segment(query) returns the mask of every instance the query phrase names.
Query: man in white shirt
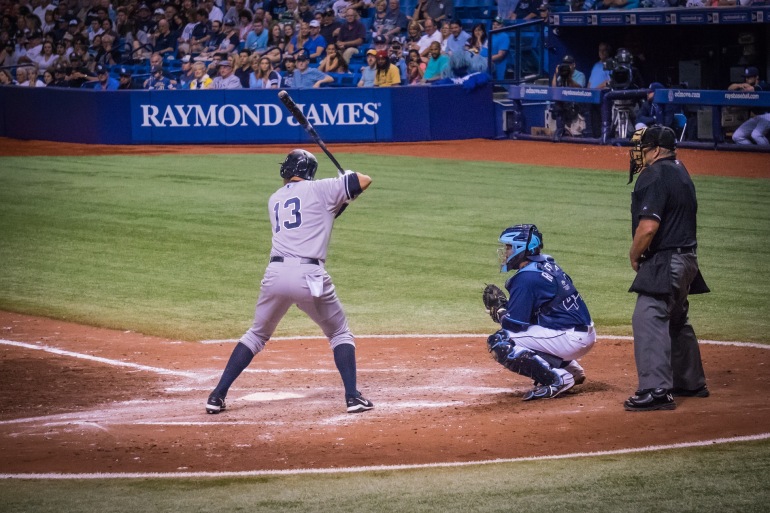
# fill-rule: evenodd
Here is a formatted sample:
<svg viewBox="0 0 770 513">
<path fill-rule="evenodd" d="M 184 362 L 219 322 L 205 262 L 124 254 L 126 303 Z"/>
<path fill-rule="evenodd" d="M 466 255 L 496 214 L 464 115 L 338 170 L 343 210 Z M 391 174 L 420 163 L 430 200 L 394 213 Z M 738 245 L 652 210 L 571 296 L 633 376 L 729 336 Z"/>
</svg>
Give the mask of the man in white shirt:
<svg viewBox="0 0 770 513">
<path fill-rule="evenodd" d="M 426 18 L 424 21 L 424 34 L 417 43 L 420 54 L 426 61 L 429 56 L 431 43 L 435 42 L 442 43 L 442 37 L 434 20 L 430 18 Z"/>
</svg>

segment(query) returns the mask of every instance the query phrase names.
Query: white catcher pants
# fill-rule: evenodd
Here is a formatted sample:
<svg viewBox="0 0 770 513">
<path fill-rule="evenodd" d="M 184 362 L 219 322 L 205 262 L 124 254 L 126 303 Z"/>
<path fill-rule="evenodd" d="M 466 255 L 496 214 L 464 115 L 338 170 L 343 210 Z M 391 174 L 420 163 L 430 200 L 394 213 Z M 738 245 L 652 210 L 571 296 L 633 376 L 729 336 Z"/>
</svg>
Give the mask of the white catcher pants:
<svg viewBox="0 0 770 513">
<path fill-rule="evenodd" d="M 564 331 L 551 329 L 536 325 L 532 325 L 525 331 L 516 333 L 508 332 L 511 339 L 519 346 L 535 351 L 539 351 L 554 355 L 566 361 L 578 359 L 588 353 L 596 342 L 596 332 L 592 325 L 587 332 L 576 331 L 572 329 Z"/>
</svg>

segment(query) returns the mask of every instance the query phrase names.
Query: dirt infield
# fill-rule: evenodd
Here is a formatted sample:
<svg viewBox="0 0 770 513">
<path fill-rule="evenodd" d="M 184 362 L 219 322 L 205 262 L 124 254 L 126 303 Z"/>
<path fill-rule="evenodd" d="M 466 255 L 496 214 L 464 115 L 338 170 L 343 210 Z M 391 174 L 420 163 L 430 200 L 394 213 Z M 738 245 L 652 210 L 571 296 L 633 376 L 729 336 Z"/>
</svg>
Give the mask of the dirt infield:
<svg viewBox="0 0 770 513">
<path fill-rule="evenodd" d="M 325 339 L 272 340 L 230 391 L 228 412 L 206 416 L 203 405 L 229 356 L 233 344 L 165 340 L 136 333 L 107 330 L 0 311 L 0 467 L 5 474 L 58 473 L 235 471 L 340 467 L 474 461 L 632 448 L 766 433 L 770 425 L 770 408 L 764 396 L 770 384 L 770 350 L 754 346 L 702 344 L 703 360 L 712 394 L 709 399 L 683 398 L 674 412 L 624 413 L 621 403 L 637 385 L 631 341 L 599 337 L 596 348 L 583 359 L 588 381 L 557 399 L 523 403 L 520 397 L 532 384 L 497 365 L 486 354 L 484 336 L 358 338 L 359 387 L 376 405 L 375 410 L 357 415 L 344 414 L 340 379 Z M 462 141 L 443 143 L 372 145 L 333 145 L 332 151 L 437 156 L 460 159 L 510 161 L 536 164 L 627 170 L 627 149 L 513 141 Z M 287 146 L 253 147 L 110 147 L 0 140 L 0 155 L 158 154 L 172 152 L 284 152 Z M 692 173 L 768 177 L 768 155 L 690 151 L 680 152 Z"/>
</svg>

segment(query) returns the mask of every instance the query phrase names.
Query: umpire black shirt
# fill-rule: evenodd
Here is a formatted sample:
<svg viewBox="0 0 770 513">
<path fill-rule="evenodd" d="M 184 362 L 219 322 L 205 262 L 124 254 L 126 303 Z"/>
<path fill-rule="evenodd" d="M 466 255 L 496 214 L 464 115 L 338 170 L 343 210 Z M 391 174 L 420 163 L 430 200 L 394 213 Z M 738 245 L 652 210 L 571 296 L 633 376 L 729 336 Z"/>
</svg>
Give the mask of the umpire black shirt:
<svg viewBox="0 0 770 513">
<path fill-rule="evenodd" d="M 684 165 L 673 157 L 668 157 L 657 161 L 642 171 L 635 184 L 631 203 L 632 225 L 632 237 L 642 218 L 653 218 L 661 224 L 644 256 L 648 257 L 659 251 L 680 248 L 693 248 L 697 247 L 696 232 L 696 223 L 697 203 L 694 185 Z"/>
</svg>

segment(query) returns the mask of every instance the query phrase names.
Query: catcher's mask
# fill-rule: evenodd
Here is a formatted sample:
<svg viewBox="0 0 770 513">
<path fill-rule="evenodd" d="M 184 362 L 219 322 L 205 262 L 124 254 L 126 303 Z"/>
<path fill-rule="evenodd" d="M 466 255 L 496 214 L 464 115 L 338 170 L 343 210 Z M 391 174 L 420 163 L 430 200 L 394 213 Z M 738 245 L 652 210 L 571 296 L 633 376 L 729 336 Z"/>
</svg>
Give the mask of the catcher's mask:
<svg viewBox="0 0 770 513">
<path fill-rule="evenodd" d="M 295 149 L 288 154 L 281 166 L 280 171 L 281 177 L 288 180 L 295 176 L 307 180 L 313 180 L 318 167 L 318 162 L 314 155 L 304 150 L 299 149 Z"/>
<path fill-rule="evenodd" d="M 646 161 L 644 149 L 659 147 L 674 151 L 676 148 L 676 136 L 674 132 L 671 128 L 660 125 L 652 125 L 651 127 L 643 128 L 635 131 L 632 136 L 631 141 L 632 145 L 629 152 L 630 158 L 629 179 L 628 184 L 632 183 L 634 175 L 639 173 L 648 165 Z"/>
<path fill-rule="evenodd" d="M 501 272 L 505 273 L 509 271 L 518 269 L 519 265 L 530 256 L 539 254 L 543 246 L 543 236 L 534 224 L 523 224 L 506 228 L 502 233 L 498 241 L 505 246 L 498 248 L 498 254 L 501 265 Z M 506 245 L 511 245 L 511 251 L 509 255 Z"/>
</svg>

